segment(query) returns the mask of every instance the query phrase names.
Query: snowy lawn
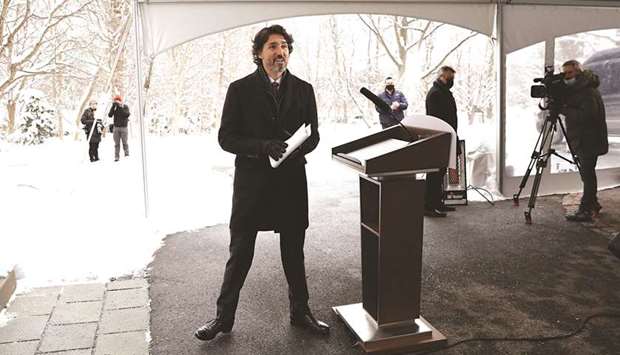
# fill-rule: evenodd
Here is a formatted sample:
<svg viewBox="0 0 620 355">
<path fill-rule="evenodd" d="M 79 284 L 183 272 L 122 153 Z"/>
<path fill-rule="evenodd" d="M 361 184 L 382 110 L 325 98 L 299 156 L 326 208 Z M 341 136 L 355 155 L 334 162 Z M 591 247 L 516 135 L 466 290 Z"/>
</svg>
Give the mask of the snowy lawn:
<svg viewBox="0 0 620 355">
<path fill-rule="evenodd" d="M 167 233 L 225 222 L 229 213 L 231 181 L 227 174 L 229 170 L 211 161 L 232 166 L 232 162 L 209 137 L 150 137 L 148 141 L 151 219 L 145 220 L 144 212 L 142 174 L 139 145 L 136 139 L 130 140 L 130 157 L 113 162 L 113 142 L 109 135 L 100 146 L 100 162 L 92 163 L 88 161 L 86 142 L 67 139 L 63 141 L 55 140 L 36 146 L 3 145 L 0 152 L 0 197 L 0 214 L 3 218 L 0 224 L 0 270 L 4 271 L 16 263 L 22 276 L 21 285 L 55 284 L 89 280 L 96 281 L 139 271 L 145 267 Z"/>
<path fill-rule="evenodd" d="M 105 280 L 111 277 L 141 272 L 149 262 L 166 234 L 228 222 L 231 202 L 234 156 L 221 151 L 215 135 L 199 136 L 147 137 L 147 146 L 150 219 L 144 219 L 142 172 L 138 137 L 130 138 L 130 156 L 114 163 L 112 138 L 108 134 L 99 147 L 100 162 L 89 163 L 86 143 L 67 138 L 63 141 L 55 139 L 40 145 L 28 146 L 0 143 L 0 216 L 0 269 L 2 273 L 16 264 L 21 278 L 20 287 Z M 322 140 L 317 151 L 309 156 L 308 176 L 311 185 L 323 185 L 341 179 L 357 180 L 355 174 L 331 161 L 330 152 L 331 146 L 346 141 L 347 137 L 358 137 L 370 131 L 363 124 L 321 129 Z M 339 173 L 325 174 L 335 169 Z"/>
</svg>

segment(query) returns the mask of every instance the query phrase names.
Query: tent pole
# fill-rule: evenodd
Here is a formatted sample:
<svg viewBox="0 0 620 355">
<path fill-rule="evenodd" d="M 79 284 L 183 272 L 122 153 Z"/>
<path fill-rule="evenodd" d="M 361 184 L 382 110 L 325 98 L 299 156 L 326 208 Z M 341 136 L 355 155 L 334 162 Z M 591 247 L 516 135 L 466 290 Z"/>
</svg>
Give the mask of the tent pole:
<svg viewBox="0 0 620 355">
<path fill-rule="evenodd" d="M 149 218 L 149 204 L 148 191 L 147 166 L 145 136 L 145 128 L 143 116 L 143 81 L 141 69 L 142 63 L 140 54 L 141 50 L 139 34 L 139 9 L 138 0 L 134 0 L 134 32 L 135 48 L 136 70 L 138 85 L 137 84 L 138 94 L 138 109 L 137 107 L 140 135 L 141 155 L 143 182 L 144 210 L 145 218 Z"/>
<path fill-rule="evenodd" d="M 506 62 L 507 57 L 504 42 L 504 23 L 503 19 L 504 11 L 503 7 L 504 5 L 502 0 L 498 0 L 496 10 L 497 63 L 498 100 L 497 104 L 499 116 L 498 116 L 496 142 L 496 173 L 497 185 L 500 193 L 506 195 L 507 191 L 504 185 L 506 141 Z"/>
</svg>

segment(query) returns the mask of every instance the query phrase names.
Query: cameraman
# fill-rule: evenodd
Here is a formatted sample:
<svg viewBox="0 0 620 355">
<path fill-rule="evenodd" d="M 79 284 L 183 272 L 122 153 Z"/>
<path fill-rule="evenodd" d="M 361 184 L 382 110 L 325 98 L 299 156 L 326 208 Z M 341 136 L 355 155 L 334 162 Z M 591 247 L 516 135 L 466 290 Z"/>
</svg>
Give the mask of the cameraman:
<svg viewBox="0 0 620 355">
<path fill-rule="evenodd" d="M 593 213 L 598 214 L 601 208 L 596 196 L 597 192 L 597 181 L 595 168 L 598 156 L 606 154 L 608 150 L 608 139 L 604 104 L 598 89 L 600 82 L 598 76 L 589 70 L 582 70 L 580 62 L 574 60 L 569 60 L 562 65 L 566 94 L 561 113 L 565 116 L 567 140 L 581 164 L 581 178 L 583 182 L 583 195 L 578 210 L 574 213 L 565 216 L 568 221 L 591 221 Z"/>
</svg>

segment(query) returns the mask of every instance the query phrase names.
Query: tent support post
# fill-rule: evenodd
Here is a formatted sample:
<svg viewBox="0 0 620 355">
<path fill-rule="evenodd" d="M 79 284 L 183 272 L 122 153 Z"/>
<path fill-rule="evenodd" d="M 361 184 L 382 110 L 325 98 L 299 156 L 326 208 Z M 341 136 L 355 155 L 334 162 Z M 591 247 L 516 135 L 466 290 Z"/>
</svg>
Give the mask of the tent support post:
<svg viewBox="0 0 620 355">
<path fill-rule="evenodd" d="M 147 162 L 145 138 L 145 128 L 143 116 L 143 90 L 142 65 L 140 52 L 141 52 L 139 33 L 139 9 L 138 0 L 134 0 L 134 32 L 135 48 L 136 70 L 138 85 L 137 84 L 138 94 L 138 110 L 137 108 L 140 133 L 141 159 L 142 165 L 143 185 L 144 207 L 145 218 L 149 218 L 148 178 L 147 180 Z"/>
<path fill-rule="evenodd" d="M 496 173 L 497 185 L 500 193 L 506 195 L 506 187 L 504 186 L 505 160 L 506 115 L 506 52 L 504 42 L 503 16 L 504 12 L 502 0 L 498 0 L 496 11 L 497 57 L 497 63 L 498 101 L 497 100 L 498 116 L 496 142 Z"/>
</svg>

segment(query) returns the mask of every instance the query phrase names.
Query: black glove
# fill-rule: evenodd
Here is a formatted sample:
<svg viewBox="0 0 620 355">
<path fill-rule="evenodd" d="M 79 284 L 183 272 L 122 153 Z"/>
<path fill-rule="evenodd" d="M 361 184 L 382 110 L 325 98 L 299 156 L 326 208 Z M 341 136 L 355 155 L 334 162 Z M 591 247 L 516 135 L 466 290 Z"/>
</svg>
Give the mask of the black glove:
<svg viewBox="0 0 620 355">
<path fill-rule="evenodd" d="M 284 142 L 279 140 L 268 140 L 263 143 L 262 148 L 262 152 L 277 161 L 282 157 L 284 152 L 285 152 L 288 145 Z"/>
</svg>

